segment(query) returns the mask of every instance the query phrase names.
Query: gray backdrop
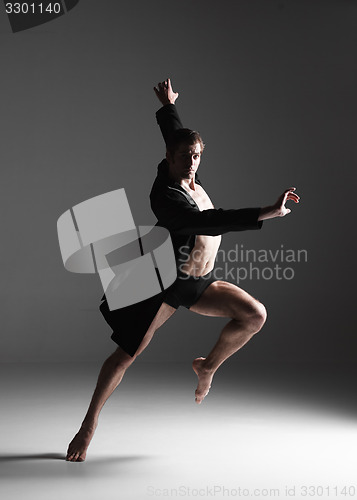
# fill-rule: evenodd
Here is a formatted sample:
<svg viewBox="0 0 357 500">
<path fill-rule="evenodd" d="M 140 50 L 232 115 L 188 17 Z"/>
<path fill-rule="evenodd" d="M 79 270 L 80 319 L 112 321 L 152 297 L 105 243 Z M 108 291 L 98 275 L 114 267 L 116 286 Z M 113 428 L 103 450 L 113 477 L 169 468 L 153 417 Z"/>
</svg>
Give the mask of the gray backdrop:
<svg viewBox="0 0 357 500">
<path fill-rule="evenodd" d="M 1 303 L 3 312 L 0 361 L 89 361 L 102 359 L 114 348 L 108 327 L 97 308 L 102 291 L 98 276 L 71 274 L 64 269 L 57 240 L 56 221 L 61 214 L 75 204 L 102 193 L 125 187 L 137 225 L 156 223 L 147 198 L 165 148 L 153 116 L 159 105 L 151 87 L 169 76 L 180 95 L 177 105 L 185 125 L 200 131 L 207 145 L 200 168 L 201 178 L 216 207 L 234 208 L 272 204 L 284 188 L 295 185 L 302 200 L 287 217 L 265 222 L 262 231 L 227 234 L 223 239 L 222 248 L 228 250 L 237 244 L 256 249 L 307 249 L 308 261 L 288 265 L 294 269 L 293 280 L 261 279 L 243 280 L 240 285 L 267 306 L 269 318 L 263 332 L 239 354 L 241 362 L 283 361 L 338 362 L 354 361 L 357 347 L 354 324 L 355 268 L 354 192 L 356 159 L 356 91 L 357 3 L 345 0 L 224 0 L 217 2 L 204 0 L 154 1 L 82 0 L 70 13 L 50 23 L 13 35 L 3 10 L 0 16 L 1 95 L 2 257 Z M 183 360 L 206 354 L 226 320 L 201 317 L 181 308 L 158 333 L 143 356 L 147 360 Z"/>
</svg>

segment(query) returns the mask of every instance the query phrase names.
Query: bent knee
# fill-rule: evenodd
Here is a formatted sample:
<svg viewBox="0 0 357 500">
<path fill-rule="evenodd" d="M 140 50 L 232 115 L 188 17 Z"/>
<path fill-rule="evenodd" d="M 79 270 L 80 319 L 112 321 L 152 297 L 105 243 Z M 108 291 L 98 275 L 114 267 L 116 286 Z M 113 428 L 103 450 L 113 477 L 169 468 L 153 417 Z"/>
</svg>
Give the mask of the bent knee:
<svg viewBox="0 0 357 500">
<path fill-rule="evenodd" d="M 239 319 L 242 321 L 246 328 L 250 330 L 253 334 L 259 332 L 265 323 L 267 318 L 267 312 L 265 306 L 260 302 L 255 300 L 248 304 L 244 311 Z"/>
<path fill-rule="evenodd" d="M 111 360 L 114 365 L 116 370 L 125 370 L 132 364 L 136 357 L 136 356 L 131 357 L 131 356 L 124 351 L 119 347 L 111 356 Z"/>
<path fill-rule="evenodd" d="M 265 307 L 262 303 L 258 302 L 255 304 L 256 310 L 254 316 L 254 321 L 255 325 L 258 329 L 256 330 L 258 331 L 262 328 L 266 321 L 267 317 L 267 311 Z"/>
</svg>

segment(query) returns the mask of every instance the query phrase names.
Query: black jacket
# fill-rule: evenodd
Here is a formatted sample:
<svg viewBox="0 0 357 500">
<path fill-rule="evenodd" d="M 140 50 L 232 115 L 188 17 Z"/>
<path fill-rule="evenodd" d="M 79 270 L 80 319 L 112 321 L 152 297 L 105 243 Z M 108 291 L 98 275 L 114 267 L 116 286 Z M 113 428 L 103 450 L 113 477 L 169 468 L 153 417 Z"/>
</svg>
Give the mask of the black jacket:
<svg viewBox="0 0 357 500">
<path fill-rule="evenodd" d="M 258 222 L 259 208 L 232 210 L 212 209 L 201 211 L 195 202 L 180 185 L 171 181 L 168 175 L 168 162 L 164 160 L 158 165 L 158 173 L 150 194 L 151 207 L 158 220 L 156 224 L 167 228 L 170 232 L 177 260 L 181 257 L 180 247 L 187 245 L 190 251 L 194 246 L 196 235 L 200 234 L 209 235 L 217 235 L 232 231 L 261 228 L 262 223 Z M 167 289 L 160 293 L 141 302 L 116 310 L 109 310 L 107 301 L 104 295 L 100 308 L 104 317 L 113 330 L 111 338 L 125 351 L 131 356 L 134 355 L 157 312 L 164 301 Z M 157 112 L 157 119 L 166 143 L 170 133 L 179 128 L 183 127 L 174 105 L 166 105 Z M 196 174 L 196 182 L 201 184 L 199 179 Z M 186 247 L 185 258 L 188 252 Z"/>
<path fill-rule="evenodd" d="M 220 235 L 232 231 L 238 231 L 250 229 L 260 229 L 263 221 L 258 221 L 260 208 L 250 208 L 225 210 L 215 208 L 201 211 L 195 202 L 182 186 L 170 179 L 168 172 L 168 160 L 163 160 L 158 167 L 158 172 L 150 194 L 151 207 L 158 220 L 156 225 L 166 227 L 170 232 L 177 261 L 184 260 L 193 248 L 195 244 L 196 235 Z M 175 105 L 169 104 L 162 108 L 155 114 L 166 144 L 172 132 L 183 127 Z M 202 185 L 196 173 L 196 182 Z"/>
</svg>

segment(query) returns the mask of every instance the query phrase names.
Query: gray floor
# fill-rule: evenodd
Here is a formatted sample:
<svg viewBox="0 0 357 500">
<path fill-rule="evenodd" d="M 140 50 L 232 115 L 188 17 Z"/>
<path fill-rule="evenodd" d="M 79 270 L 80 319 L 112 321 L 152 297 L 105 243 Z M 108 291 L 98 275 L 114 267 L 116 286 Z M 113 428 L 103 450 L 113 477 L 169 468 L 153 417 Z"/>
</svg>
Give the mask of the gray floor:
<svg viewBox="0 0 357 500">
<path fill-rule="evenodd" d="M 354 397 L 354 370 L 334 366 L 311 368 L 304 366 L 247 366 L 238 368 L 233 364 L 222 367 L 215 379 L 209 396 L 201 406 L 195 405 L 193 397 L 196 379 L 188 364 L 149 364 L 138 360 L 126 375 L 122 384 L 103 410 L 99 426 L 85 463 L 72 464 L 64 461 L 64 453 L 83 416 L 95 382 L 99 365 L 61 365 L 5 364 L 0 367 L 1 425 L 0 432 L 0 499 L 91 499 L 200 498 L 224 499 L 245 497 L 268 498 L 298 498 L 315 497 L 347 499 L 357 497 L 356 461 L 357 429 L 357 403 Z M 317 489 L 304 490 L 305 486 Z"/>
</svg>

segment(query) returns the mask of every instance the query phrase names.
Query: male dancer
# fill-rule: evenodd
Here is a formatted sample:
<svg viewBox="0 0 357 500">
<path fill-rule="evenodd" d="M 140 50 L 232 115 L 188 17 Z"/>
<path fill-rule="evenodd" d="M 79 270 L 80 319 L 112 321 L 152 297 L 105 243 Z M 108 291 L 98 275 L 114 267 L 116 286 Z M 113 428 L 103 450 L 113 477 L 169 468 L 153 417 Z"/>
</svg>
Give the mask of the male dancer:
<svg viewBox="0 0 357 500">
<path fill-rule="evenodd" d="M 262 327 L 266 319 L 265 307 L 241 288 L 231 283 L 216 280 L 211 274 L 220 242 L 220 235 L 229 231 L 261 228 L 263 220 L 284 216 L 292 211 L 284 206 L 289 199 L 299 203 L 299 197 L 292 188 L 286 190 L 273 205 L 261 208 L 230 210 L 215 209 L 210 199 L 202 186 L 197 174 L 204 146 L 199 133 L 182 127 L 175 105 L 178 94 L 174 92 L 169 79 L 160 83 L 154 90 L 163 107 L 157 113 L 157 119 L 164 137 L 167 149 L 166 159 L 161 162 L 150 196 L 152 208 L 158 219 L 158 224 L 169 229 L 173 243 L 178 267 L 178 277 L 174 284 L 166 291 L 162 301 L 156 307 L 155 314 L 147 330 L 139 335 L 128 330 L 117 334 L 116 329 L 120 330 L 120 324 L 113 326 L 114 332 L 112 338 L 120 345 L 103 364 L 89 408 L 79 431 L 69 445 L 67 453 L 67 461 L 81 462 L 85 460 L 87 449 L 97 426 L 99 414 L 106 401 L 121 381 L 126 370 L 147 346 L 158 328 L 182 305 L 202 315 L 230 318 L 213 348 L 206 358 L 200 357 L 195 359 L 192 366 L 199 380 L 194 399 L 199 405 L 208 393 L 214 373 L 223 362 L 247 343 Z M 126 344 L 125 338 L 132 334 L 136 342 L 129 342 L 130 348 L 120 346 Z M 110 314 L 105 318 L 111 325 Z"/>
</svg>

